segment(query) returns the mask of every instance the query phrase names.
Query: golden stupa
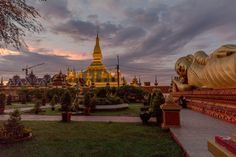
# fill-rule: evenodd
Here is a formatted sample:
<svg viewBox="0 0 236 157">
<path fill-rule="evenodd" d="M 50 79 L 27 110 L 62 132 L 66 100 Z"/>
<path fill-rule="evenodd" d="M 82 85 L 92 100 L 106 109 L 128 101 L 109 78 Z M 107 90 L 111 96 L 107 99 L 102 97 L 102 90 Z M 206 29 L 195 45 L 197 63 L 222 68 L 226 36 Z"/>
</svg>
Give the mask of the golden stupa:
<svg viewBox="0 0 236 157">
<path fill-rule="evenodd" d="M 68 69 L 67 74 L 67 79 L 70 84 L 74 84 L 76 80 L 81 79 L 83 79 L 88 87 L 92 86 L 97 87 L 103 87 L 107 86 L 116 87 L 118 86 L 118 79 L 116 70 L 115 72 L 108 71 L 102 61 L 103 57 L 102 56 L 102 52 L 100 46 L 98 33 L 97 32 L 96 42 L 93 53 L 93 60 L 91 64 L 85 70 L 78 73 L 75 72 L 75 70 Z M 123 80 L 121 76 L 121 74 L 119 71 L 119 84 L 121 85 L 123 84 Z"/>
</svg>

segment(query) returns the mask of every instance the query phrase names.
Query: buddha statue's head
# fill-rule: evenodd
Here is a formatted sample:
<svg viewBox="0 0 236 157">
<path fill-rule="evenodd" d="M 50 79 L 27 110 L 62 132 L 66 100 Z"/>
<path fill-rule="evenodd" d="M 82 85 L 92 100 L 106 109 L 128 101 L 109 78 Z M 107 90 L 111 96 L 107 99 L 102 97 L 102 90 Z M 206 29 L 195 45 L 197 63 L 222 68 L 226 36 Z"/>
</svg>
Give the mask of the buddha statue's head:
<svg viewBox="0 0 236 157">
<path fill-rule="evenodd" d="M 189 55 L 182 57 L 178 59 L 175 65 L 175 69 L 177 73 L 180 77 L 186 77 L 187 75 L 187 71 L 191 64 L 192 64 L 193 60 L 193 55 Z"/>
</svg>

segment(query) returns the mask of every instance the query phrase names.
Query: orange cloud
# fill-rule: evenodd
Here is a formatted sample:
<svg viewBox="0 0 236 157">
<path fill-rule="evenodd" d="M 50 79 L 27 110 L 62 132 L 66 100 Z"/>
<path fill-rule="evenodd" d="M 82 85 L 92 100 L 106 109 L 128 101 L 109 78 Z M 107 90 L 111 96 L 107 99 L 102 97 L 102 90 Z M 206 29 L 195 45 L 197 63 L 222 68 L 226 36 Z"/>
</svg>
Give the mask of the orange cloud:
<svg viewBox="0 0 236 157">
<path fill-rule="evenodd" d="M 64 50 L 60 49 L 55 49 L 44 51 L 45 52 L 40 51 L 40 49 L 32 47 L 29 47 L 29 51 L 31 52 L 35 52 L 40 54 L 44 54 L 60 56 L 64 57 L 70 60 L 86 60 L 91 58 L 92 56 L 86 53 L 82 53 L 71 51 Z"/>
<path fill-rule="evenodd" d="M 21 53 L 18 51 L 16 51 L 5 49 L 0 48 L 0 56 L 13 55 L 18 55 Z"/>
</svg>

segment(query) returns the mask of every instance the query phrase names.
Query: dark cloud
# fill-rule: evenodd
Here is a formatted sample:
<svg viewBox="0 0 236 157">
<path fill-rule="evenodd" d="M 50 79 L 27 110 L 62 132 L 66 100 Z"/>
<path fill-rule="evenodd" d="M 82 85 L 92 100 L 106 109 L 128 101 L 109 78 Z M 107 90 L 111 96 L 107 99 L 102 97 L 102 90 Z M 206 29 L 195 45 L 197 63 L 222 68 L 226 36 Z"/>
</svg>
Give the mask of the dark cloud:
<svg viewBox="0 0 236 157">
<path fill-rule="evenodd" d="M 91 22 L 71 19 L 71 20 L 68 21 L 64 23 L 58 25 L 53 28 L 52 31 L 57 34 L 63 34 L 70 37 L 74 38 L 75 40 L 82 39 L 94 36 L 95 35 L 97 30 L 97 26 Z"/>
<path fill-rule="evenodd" d="M 119 45 L 120 46 L 124 44 L 129 44 L 130 41 L 136 41 L 141 38 L 145 36 L 146 32 L 143 28 L 135 26 L 126 27 L 126 28 L 120 25 L 116 25 L 111 23 L 112 22 L 101 23 L 98 25 L 88 21 L 76 20 L 72 19 L 62 24 L 58 25 L 53 28 L 53 32 L 57 34 L 62 34 L 70 37 L 76 40 L 76 41 L 81 40 L 94 40 L 94 37 L 98 29 L 99 29 L 100 36 L 108 45 L 113 46 Z"/>
<path fill-rule="evenodd" d="M 38 3 L 40 2 L 37 1 L 29 1 L 29 4 L 31 4 L 39 11 L 43 18 L 50 19 L 52 19 L 53 21 L 54 18 L 63 19 L 67 18 L 71 16 L 71 12 L 69 10 L 67 6 L 68 5 L 68 1 L 66 0 L 49 0 Z"/>
<path fill-rule="evenodd" d="M 70 37 L 76 40 L 76 41 L 81 40 L 94 40 L 94 36 L 95 36 L 98 30 L 99 30 L 100 36 L 104 38 L 105 40 L 110 38 L 110 36 L 113 36 L 118 30 L 122 29 L 122 26 L 113 24 L 110 22 L 102 23 L 98 25 L 89 21 L 84 21 L 76 19 L 72 19 L 68 21 L 58 25 L 52 28 L 52 31 L 57 34 L 62 34 Z"/>
<path fill-rule="evenodd" d="M 158 21 L 155 28 L 149 31 L 152 32 L 148 37 L 143 40 L 142 44 L 139 45 L 138 51 L 135 50 L 133 53 L 128 54 L 129 57 L 142 57 L 144 51 L 147 52 L 145 55 L 153 55 L 158 56 L 171 54 L 179 52 L 182 48 L 196 37 L 214 28 L 233 23 L 234 23 L 236 27 L 236 0 L 227 0 L 223 1 L 219 0 L 204 0 L 199 1 L 191 0 L 186 0 L 176 5 L 167 9 L 169 13 L 162 17 L 162 21 Z"/>
<path fill-rule="evenodd" d="M 117 44 L 121 45 L 122 44 L 126 44 L 124 45 L 130 44 L 130 40 L 132 42 L 137 42 L 137 40 L 141 39 L 139 38 L 145 37 L 146 32 L 143 28 L 139 27 L 131 26 L 133 27 L 129 27 L 122 29 L 118 32 L 117 33 L 113 40 L 112 39 L 113 44 L 111 45 L 117 45 Z"/>
<path fill-rule="evenodd" d="M 98 19 L 98 15 L 97 15 L 91 14 L 93 15 L 88 15 L 87 19 L 88 17 L 88 20 L 97 20 Z"/>
<path fill-rule="evenodd" d="M 134 24 L 139 26 L 143 26 L 144 28 L 148 28 L 152 27 L 162 20 L 162 17 L 166 17 L 169 13 L 167 12 L 167 8 L 168 8 L 166 4 L 158 4 L 157 6 L 153 6 L 153 8 L 130 8 L 125 11 L 127 18 L 126 22 L 129 23 Z"/>
</svg>

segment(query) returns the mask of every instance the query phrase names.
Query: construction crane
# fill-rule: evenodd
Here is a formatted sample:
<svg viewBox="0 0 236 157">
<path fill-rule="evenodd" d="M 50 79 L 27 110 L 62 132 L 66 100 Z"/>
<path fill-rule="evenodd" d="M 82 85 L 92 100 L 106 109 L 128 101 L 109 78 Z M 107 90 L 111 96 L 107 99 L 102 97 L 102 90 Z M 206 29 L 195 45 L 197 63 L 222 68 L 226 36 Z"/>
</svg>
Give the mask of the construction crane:
<svg viewBox="0 0 236 157">
<path fill-rule="evenodd" d="M 35 67 L 40 66 L 46 63 L 42 63 L 28 67 L 28 65 L 26 65 L 26 68 L 22 68 L 22 71 L 25 71 L 25 75 L 28 76 L 28 70 L 29 70 Z"/>
</svg>

